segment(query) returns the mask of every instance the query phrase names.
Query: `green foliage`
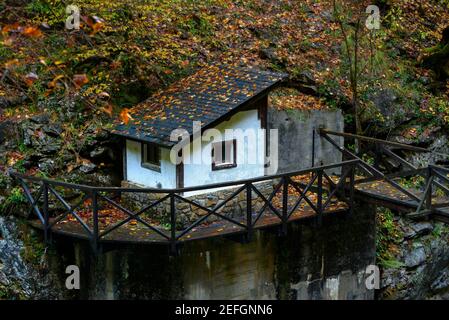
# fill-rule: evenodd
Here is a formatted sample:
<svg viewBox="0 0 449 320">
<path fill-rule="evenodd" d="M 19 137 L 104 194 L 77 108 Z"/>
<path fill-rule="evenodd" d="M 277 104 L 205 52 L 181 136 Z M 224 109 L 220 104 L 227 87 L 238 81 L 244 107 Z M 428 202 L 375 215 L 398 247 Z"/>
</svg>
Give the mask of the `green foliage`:
<svg viewBox="0 0 449 320">
<path fill-rule="evenodd" d="M 6 189 L 7 186 L 10 178 L 9 178 L 5 172 L 0 171 L 0 190 L 2 190 Z"/>
<path fill-rule="evenodd" d="M 432 236 L 436 238 L 441 238 L 449 233 L 449 228 L 446 224 L 437 222 L 439 223 L 437 223 L 434 224 L 434 228 L 432 231 Z"/>
<path fill-rule="evenodd" d="M 403 187 L 411 189 L 418 189 L 422 188 L 425 184 L 425 178 L 422 176 L 413 176 L 415 177 L 407 178 L 401 178 L 399 181 L 399 182 Z"/>
<path fill-rule="evenodd" d="M 46 252 L 46 247 L 42 239 L 37 236 L 32 232 L 24 232 L 21 239 L 24 242 L 24 246 L 21 252 L 21 255 L 24 260 L 25 261 L 35 266 L 39 266 L 42 262 L 42 258 Z"/>
<path fill-rule="evenodd" d="M 362 160 L 369 164 L 370 165 L 374 165 L 375 161 L 374 157 L 373 157 L 368 154 L 364 153 L 362 156 Z"/>
<path fill-rule="evenodd" d="M 386 269 L 398 269 L 404 266 L 404 263 L 401 262 L 397 260 L 393 259 L 382 259 L 380 262 L 381 266 Z"/>
<path fill-rule="evenodd" d="M 26 171 L 25 167 L 24 166 L 25 160 L 23 159 L 21 159 L 17 161 L 13 166 L 14 170 L 20 173 L 24 174 Z"/>
<path fill-rule="evenodd" d="M 209 36 L 213 34 L 213 27 L 211 24 L 205 17 L 195 15 L 186 20 L 179 24 L 179 28 L 182 30 L 190 32 L 192 35 Z"/>
<path fill-rule="evenodd" d="M 419 112 L 422 118 L 427 120 L 431 125 L 449 126 L 449 102 L 447 98 L 437 96 L 429 95 L 420 106 Z"/>
<path fill-rule="evenodd" d="M 397 262 L 394 256 L 397 250 L 397 244 L 399 244 L 403 237 L 403 233 L 399 231 L 397 226 L 394 221 L 394 216 L 392 212 L 388 209 L 382 208 L 376 216 L 376 255 L 378 263 L 381 265 L 388 268 L 391 267 L 396 267 L 396 268 L 401 266 L 399 262 Z"/>
<path fill-rule="evenodd" d="M 0 204 L 0 212 L 8 213 L 21 206 L 25 204 L 26 203 L 26 199 L 21 188 L 19 187 L 14 187 L 10 192 L 8 196 L 4 202 Z"/>
<path fill-rule="evenodd" d="M 13 283 L 6 285 L 0 283 L 0 300 L 24 300 L 27 298 L 23 291 L 18 283 L 13 282 Z"/>
<path fill-rule="evenodd" d="M 65 21 L 66 15 L 65 8 L 67 4 L 62 0 L 33 0 L 26 5 L 25 10 L 38 22 L 44 21 L 51 26 L 55 24 L 61 23 L 61 21 Z"/>
</svg>

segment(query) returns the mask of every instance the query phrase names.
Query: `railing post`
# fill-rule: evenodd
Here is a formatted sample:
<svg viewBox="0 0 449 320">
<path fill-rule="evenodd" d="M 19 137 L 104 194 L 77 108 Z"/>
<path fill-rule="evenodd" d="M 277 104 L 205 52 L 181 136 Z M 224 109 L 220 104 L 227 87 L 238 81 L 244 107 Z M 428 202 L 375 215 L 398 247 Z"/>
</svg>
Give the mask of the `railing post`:
<svg viewBox="0 0 449 320">
<path fill-rule="evenodd" d="M 50 233 L 49 226 L 49 212 L 48 193 L 48 184 L 44 181 L 42 186 L 43 190 L 43 203 L 44 209 L 43 207 L 44 221 L 44 239 L 46 244 L 50 243 L 49 242 L 49 231 Z"/>
<path fill-rule="evenodd" d="M 91 237 L 91 241 L 93 249 L 95 254 L 98 254 L 99 250 L 99 231 L 98 210 L 98 206 L 97 191 L 93 188 L 91 192 L 92 201 L 93 223 L 93 232 Z"/>
<path fill-rule="evenodd" d="M 283 179 L 283 184 L 282 203 L 282 234 L 286 236 L 287 231 L 288 211 L 288 189 L 289 183 L 288 179 L 285 175 L 282 179 Z"/>
<path fill-rule="evenodd" d="M 246 186 L 246 207 L 247 237 L 247 241 L 251 241 L 253 234 L 252 212 L 252 188 L 251 183 L 247 183 Z"/>
<path fill-rule="evenodd" d="M 381 154 L 381 150 L 378 144 L 376 143 L 375 142 L 374 149 L 375 154 L 374 159 L 374 167 L 379 170 L 380 169 L 381 157 L 380 152 Z"/>
<path fill-rule="evenodd" d="M 428 185 L 429 183 L 427 192 L 424 196 L 426 197 L 425 201 L 425 205 L 427 211 L 428 209 L 430 213 L 432 209 L 432 180 L 431 182 L 433 172 L 432 171 L 433 169 L 429 166 L 427 169 L 426 185 L 427 183 Z"/>
<path fill-rule="evenodd" d="M 177 255 L 177 250 L 176 229 L 176 210 L 175 197 L 174 193 L 170 193 L 170 221 L 171 227 L 170 248 L 170 253 L 173 255 Z"/>
<path fill-rule="evenodd" d="M 313 130 L 312 139 L 312 152 L 311 167 L 314 167 L 315 163 L 315 140 L 316 130 L 314 126 Z"/>
<path fill-rule="evenodd" d="M 318 186 L 317 197 L 317 210 L 318 215 L 317 220 L 318 226 L 321 226 L 322 224 L 323 208 L 323 203 L 322 199 L 323 195 L 323 170 L 321 169 L 316 173 L 318 174 L 317 181 Z"/>
<path fill-rule="evenodd" d="M 355 182 L 355 164 L 352 164 L 350 170 L 351 170 L 350 174 L 349 193 L 349 217 L 353 217 L 352 216 L 354 212 L 354 202 Z"/>
</svg>

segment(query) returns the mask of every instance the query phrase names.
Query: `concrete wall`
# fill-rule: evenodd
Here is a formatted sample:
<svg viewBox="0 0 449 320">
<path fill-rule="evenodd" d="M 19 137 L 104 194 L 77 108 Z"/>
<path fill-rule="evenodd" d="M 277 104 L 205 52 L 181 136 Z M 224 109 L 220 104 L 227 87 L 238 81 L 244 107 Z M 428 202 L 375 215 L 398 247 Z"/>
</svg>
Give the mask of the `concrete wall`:
<svg viewBox="0 0 449 320">
<path fill-rule="evenodd" d="M 170 158 L 170 150 L 166 148 L 161 148 L 161 171 L 159 172 L 141 166 L 141 143 L 136 141 L 126 140 L 126 176 L 128 180 L 143 186 L 159 188 L 176 188 L 176 165 L 171 163 Z"/>
<path fill-rule="evenodd" d="M 256 231 L 253 240 L 249 243 L 239 243 L 223 238 L 219 238 L 188 242 L 182 247 L 179 257 L 169 258 L 166 246 L 149 245 L 141 246 L 115 246 L 115 250 L 96 257 L 90 254 L 89 244 L 84 242 L 77 244 L 80 248 L 74 252 L 72 241 L 63 246 L 62 240 L 57 242 L 59 246 L 55 251 L 54 270 L 61 274 L 61 283 L 65 282 L 67 276 L 61 266 L 74 264 L 80 267 L 81 280 L 81 290 L 65 290 L 63 294 L 72 294 L 81 299 L 284 299 L 292 300 L 299 299 L 374 299 L 374 290 L 368 290 L 365 285 L 366 267 L 375 263 L 375 207 L 367 205 L 356 208 L 355 214 L 350 218 L 343 220 L 331 215 L 326 219 L 320 229 L 306 223 L 290 224 L 286 237 L 278 237 L 275 232 Z"/>
<path fill-rule="evenodd" d="M 340 110 L 333 111 L 315 110 L 309 110 L 305 111 L 299 110 L 291 110 L 283 111 L 272 108 L 268 108 L 268 129 L 279 129 L 279 150 L 278 173 L 287 172 L 312 167 L 312 153 L 313 131 L 317 129 L 321 126 L 330 130 L 343 132 L 344 128 L 344 123 L 342 114 Z M 342 161 L 342 154 L 337 150 L 317 133 L 315 135 L 315 165 L 336 163 Z M 335 137 L 333 138 L 343 146 L 343 138 Z"/>
</svg>

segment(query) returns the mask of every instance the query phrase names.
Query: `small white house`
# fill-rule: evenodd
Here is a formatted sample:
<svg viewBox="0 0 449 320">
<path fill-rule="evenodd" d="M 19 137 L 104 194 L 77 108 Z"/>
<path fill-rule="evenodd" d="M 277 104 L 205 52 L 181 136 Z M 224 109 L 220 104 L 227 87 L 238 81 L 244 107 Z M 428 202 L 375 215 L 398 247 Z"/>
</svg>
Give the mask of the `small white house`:
<svg viewBox="0 0 449 320">
<path fill-rule="evenodd" d="M 285 79 L 285 74 L 221 65 L 211 65 L 161 91 L 131 109 L 128 123 L 119 122 L 112 132 L 124 138 L 124 180 L 130 185 L 168 189 L 194 186 L 253 178 L 263 176 L 271 166 L 267 163 L 269 135 L 264 132 L 267 126 L 268 93 Z"/>
</svg>

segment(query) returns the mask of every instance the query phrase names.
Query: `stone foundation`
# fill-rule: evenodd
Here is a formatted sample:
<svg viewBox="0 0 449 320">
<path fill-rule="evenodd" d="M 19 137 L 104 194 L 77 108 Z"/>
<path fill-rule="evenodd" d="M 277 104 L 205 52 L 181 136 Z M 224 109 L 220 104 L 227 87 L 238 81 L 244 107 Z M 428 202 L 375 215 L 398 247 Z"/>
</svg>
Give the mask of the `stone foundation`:
<svg viewBox="0 0 449 320">
<path fill-rule="evenodd" d="M 206 191 L 206 193 L 189 196 L 182 196 L 185 198 L 211 210 L 216 204 L 225 200 L 242 186 L 237 186 L 214 191 Z M 176 203 L 177 223 L 180 228 L 184 228 L 208 213 L 207 211 L 181 200 L 176 199 Z M 246 191 L 242 190 L 241 192 L 217 211 L 224 216 L 236 219 L 246 219 Z M 127 205 L 127 207 L 137 210 L 146 206 L 153 202 L 162 198 L 168 194 L 164 193 L 145 193 L 122 193 L 122 199 Z M 170 220 L 170 201 L 167 199 L 159 204 L 153 209 L 148 210 L 149 216 L 163 223 L 168 223 Z M 254 184 L 259 191 L 267 199 L 273 191 L 278 181 L 270 180 Z M 264 206 L 264 202 L 253 190 L 252 195 L 252 202 L 253 212 L 257 212 Z M 127 188 L 144 188 L 144 186 L 128 181 L 122 181 L 122 187 Z M 206 220 L 210 222 L 221 219 L 214 215 Z"/>
</svg>

